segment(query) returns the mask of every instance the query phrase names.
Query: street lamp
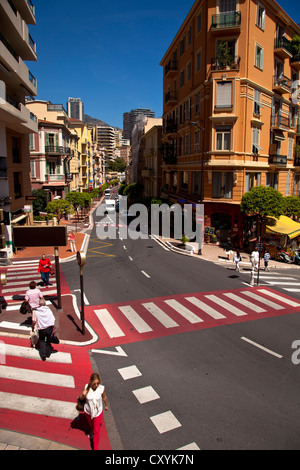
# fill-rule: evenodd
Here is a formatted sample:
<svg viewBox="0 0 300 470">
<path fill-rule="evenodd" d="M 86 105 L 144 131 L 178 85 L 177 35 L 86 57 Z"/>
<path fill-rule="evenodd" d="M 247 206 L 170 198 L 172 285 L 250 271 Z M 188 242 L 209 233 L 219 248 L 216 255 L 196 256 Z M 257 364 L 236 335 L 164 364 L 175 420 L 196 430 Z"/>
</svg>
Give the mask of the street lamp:
<svg viewBox="0 0 300 470">
<path fill-rule="evenodd" d="M 201 181 L 200 198 L 200 202 L 201 206 L 203 204 L 204 194 L 203 181 L 204 183 L 204 136 L 205 128 L 200 126 L 197 122 L 190 122 L 190 125 L 195 126 L 202 131 L 202 147 L 201 166 Z M 199 255 L 202 255 L 202 245 L 201 248 L 199 250 Z M 203 226 L 202 230 L 204 233 L 204 228 Z M 202 235 L 204 239 L 204 234 L 203 232 Z M 203 245 L 203 241 L 202 239 L 202 243 Z"/>
</svg>

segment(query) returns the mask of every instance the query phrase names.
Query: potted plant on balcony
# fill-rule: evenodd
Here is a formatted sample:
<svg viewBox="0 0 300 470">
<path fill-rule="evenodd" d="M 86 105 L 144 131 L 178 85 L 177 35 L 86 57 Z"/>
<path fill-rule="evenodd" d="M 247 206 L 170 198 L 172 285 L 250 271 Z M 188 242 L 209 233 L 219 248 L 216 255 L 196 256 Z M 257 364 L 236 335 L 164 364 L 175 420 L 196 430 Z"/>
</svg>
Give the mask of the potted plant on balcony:
<svg viewBox="0 0 300 470">
<path fill-rule="evenodd" d="M 220 69 L 230 69 L 230 67 L 233 61 L 233 56 L 229 48 L 228 47 L 228 43 L 225 41 L 221 41 L 218 45 L 218 50 L 217 57 L 218 65 Z"/>
<path fill-rule="evenodd" d="M 297 57 L 300 61 L 300 36 L 298 35 L 294 35 L 292 41 L 292 47 L 293 57 Z"/>
</svg>

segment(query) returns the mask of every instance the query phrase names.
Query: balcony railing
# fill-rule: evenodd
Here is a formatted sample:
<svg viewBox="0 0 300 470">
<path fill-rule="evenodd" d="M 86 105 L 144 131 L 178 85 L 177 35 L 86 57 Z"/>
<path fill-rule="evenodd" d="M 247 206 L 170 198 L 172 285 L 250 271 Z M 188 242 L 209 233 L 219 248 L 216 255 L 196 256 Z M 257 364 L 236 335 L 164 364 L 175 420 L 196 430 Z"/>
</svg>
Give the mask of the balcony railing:
<svg viewBox="0 0 300 470">
<path fill-rule="evenodd" d="M 291 126 L 291 121 L 289 117 L 280 115 L 276 115 L 271 117 L 271 127 L 279 127 L 290 128 Z"/>
<path fill-rule="evenodd" d="M 175 91 L 172 92 L 170 91 L 165 94 L 165 104 L 172 102 L 177 102 L 177 92 Z"/>
<path fill-rule="evenodd" d="M 292 45 L 291 41 L 284 37 L 280 37 L 282 38 L 276 38 L 275 40 L 275 44 L 274 46 L 275 50 L 282 49 L 284 49 L 289 52 L 288 53 L 292 54 Z"/>
<path fill-rule="evenodd" d="M 71 151 L 70 152 L 70 148 L 66 147 L 59 146 L 53 145 L 47 145 L 49 146 L 45 146 L 45 152 L 48 153 L 52 153 L 62 155 L 69 155 Z"/>
<path fill-rule="evenodd" d="M 10 44 L 4 36 L 0 33 L 0 40 L 11 54 L 19 63 L 19 55 L 18 55 Z"/>
<path fill-rule="evenodd" d="M 241 12 L 237 11 L 232 11 L 234 12 L 229 12 L 218 14 L 212 16 L 212 22 L 211 29 L 230 28 L 242 25 L 241 24 Z"/>
<path fill-rule="evenodd" d="M 221 70 L 237 70 L 239 69 L 240 61 L 241 60 L 240 56 L 225 57 L 219 56 L 220 57 L 212 58 L 211 61 L 211 69 L 212 71 Z"/>
<path fill-rule="evenodd" d="M 170 72 L 177 72 L 178 70 L 178 66 L 177 61 L 171 61 L 171 59 L 165 67 L 165 75 L 166 75 Z"/>
<path fill-rule="evenodd" d="M 65 175 L 61 174 L 47 174 L 46 177 L 47 177 L 47 181 L 48 183 L 59 182 L 64 182 L 65 180 Z"/>
<path fill-rule="evenodd" d="M 272 154 L 270 155 L 269 156 L 269 165 L 284 166 L 288 165 L 287 164 L 287 157 L 286 155 L 282 155 Z"/>
<path fill-rule="evenodd" d="M 273 88 L 279 89 L 279 91 L 286 92 L 290 93 L 292 88 L 292 80 L 286 76 L 282 74 L 278 76 L 276 74 L 273 78 Z"/>
</svg>

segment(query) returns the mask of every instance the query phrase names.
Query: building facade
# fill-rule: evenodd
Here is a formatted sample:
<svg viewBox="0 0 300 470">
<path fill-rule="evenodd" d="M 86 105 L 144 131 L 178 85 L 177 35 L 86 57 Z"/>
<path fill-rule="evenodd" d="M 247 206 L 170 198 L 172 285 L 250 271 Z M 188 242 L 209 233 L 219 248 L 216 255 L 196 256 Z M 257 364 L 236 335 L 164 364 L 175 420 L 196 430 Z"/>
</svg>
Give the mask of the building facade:
<svg viewBox="0 0 300 470">
<path fill-rule="evenodd" d="M 84 104 L 81 100 L 81 98 L 73 98 L 69 97 L 69 99 L 67 103 L 67 107 L 68 117 L 83 121 L 84 117 Z"/>
<path fill-rule="evenodd" d="M 161 154 L 162 124 L 162 119 L 154 119 L 158 122 L 145 132 L 145 133 L 142 137 L 142 158 L 141 181 L 144 187 L 144 195 L 147 197 L 160 197 L 162 184 L 162 163 Z"/>
<path fill-rule="evenodd" d="M 29 31 L 29 25 L 36 25 L 35 8 L 30 0 L 3 0 L 0 4 L 0 136 L 0 208 L 4 210 L 5 220 L 5 231 L 6 247 L 1 253 L 2 259 L 12 255 L 12 227 L 16 224 L 32 223 L 32 211 L 31 202 L 27 199 L 31 194 L 29 145 L 29 134 L 38 132 L 37 117 L 26 108 L 25 101 L 27 96 L 37 96 L 37 81 L 24 61 L 37 61 L 36 45 Z"/>
<path fill-rule="evenodd" d="M 204 203 L 205 225 L 213 227 L 218 238 L 222 242 L 229 236 L 241 245 L 243 240 L 242 225 L 243 218 L 240 213 L 240 202 L 243 194 L 256 185 L 264 185 L 276 188 L 284 195 L 300 195 L 300 161 L 298 152 L 300 140 L 299 117 L 299 103 L 296 98 L 300 66 L 300 52 L 295 47 L 294 37 L 300 34 L 300 28 L 275 1 L 233 0 L 197 0 L 194 4 L 161 62 L 164 71 L 163 86 L 164 93 L 163 130 L 163 196 L 174 202 Z"/>
<path fill-rule="evenodd" d="M 44 189 L 48 194 L 48 201 L 52 201 L 55 197 L 64 199 L 66 195 L 70 191 L 73 178 L 70 161 L 75 157 L 75 153 L 77 137 L 72 135 L 69 129 L 69 119 L 65 110 L 62 105 L 44 101 L 36 100 L 27 102 L 26 107 L 38 117 L 38 134 L 31 134 L 30 139 L 31 179 L 32 189 Z"/>
<path fill-rule="evenodd" d="M 123 135 L 124 139 L 129 139 L 131 144 L 132 142 L 132 133 L 135 125 L 138 119 L 142 116 L 143 116 L 151 118 L 155 118 L 155 112 L 150 109 L 146 108 L 138 108 L 133 110 L 132 110 L 123 114 Z"/>
</svg>

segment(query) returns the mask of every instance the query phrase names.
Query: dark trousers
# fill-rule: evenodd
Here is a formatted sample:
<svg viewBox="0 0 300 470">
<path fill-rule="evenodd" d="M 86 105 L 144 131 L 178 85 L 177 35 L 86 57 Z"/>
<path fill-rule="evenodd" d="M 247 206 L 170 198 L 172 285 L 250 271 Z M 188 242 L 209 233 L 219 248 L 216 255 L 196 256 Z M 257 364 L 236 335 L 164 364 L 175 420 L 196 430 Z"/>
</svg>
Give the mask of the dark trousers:
<svg viewBox="0 0 300 470">
<path fill-rule="evenodd" d="M 45 329 L 39 330 L 40 349 L 40 353 L 41 357 L 50 357 L 51 353 L 51 349 L 50 338 L 53 330 L 53 326 L 51 326 Z"/>
<path fill-rule="evenodd" d="M 50 272 L 49 271 L 47 272 L 42 272 L 40 273 L 41 275 L 42 282 L 48 286 L 49 284 L 49 276 Z"/>
</svg>

